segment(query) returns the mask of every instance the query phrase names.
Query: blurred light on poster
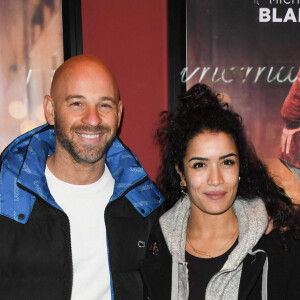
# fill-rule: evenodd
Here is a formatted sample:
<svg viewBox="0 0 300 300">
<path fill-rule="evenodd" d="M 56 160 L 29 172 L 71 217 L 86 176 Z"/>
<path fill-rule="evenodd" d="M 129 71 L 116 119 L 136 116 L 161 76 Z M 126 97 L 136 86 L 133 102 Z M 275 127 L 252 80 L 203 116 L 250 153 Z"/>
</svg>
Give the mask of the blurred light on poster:
<svg viewBox="0 0 300 300">
<path fill-rule="evenodd" d="M 62 9 L 60 0 L 0 0 L 0 118 L 0 152 L 11 142 L 9 141 L 26 131 L 45 122 L 43 114 L 41 111 L 44 95 L 49 93 L 52 76 L 55 70 L 63 61 Z"/>
</svg>

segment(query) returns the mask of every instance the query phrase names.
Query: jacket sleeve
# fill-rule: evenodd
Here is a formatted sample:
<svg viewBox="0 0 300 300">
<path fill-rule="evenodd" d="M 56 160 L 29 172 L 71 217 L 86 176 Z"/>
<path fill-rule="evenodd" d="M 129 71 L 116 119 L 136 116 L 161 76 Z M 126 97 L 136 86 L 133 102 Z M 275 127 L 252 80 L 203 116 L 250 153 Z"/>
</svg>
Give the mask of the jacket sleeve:
<svg viewBox="0 0 300 300">
<path fill-rule="evenodd" d="M 290 90 L 285 100 L 281 109 L 281 116 L 283 119 L 285 123 L 288 128 L 296 128 L 300 126 L 300 68 L 296 79 L 292 85 Z"/>
</svg>

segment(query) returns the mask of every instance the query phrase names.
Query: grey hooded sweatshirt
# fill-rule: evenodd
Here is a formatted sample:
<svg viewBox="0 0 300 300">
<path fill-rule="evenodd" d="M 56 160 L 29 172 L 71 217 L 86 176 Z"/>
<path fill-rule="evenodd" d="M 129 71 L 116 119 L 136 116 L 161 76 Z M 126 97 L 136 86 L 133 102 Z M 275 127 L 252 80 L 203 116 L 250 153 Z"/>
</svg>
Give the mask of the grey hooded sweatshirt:
<svg viewBox="0 0 300 300">
<path fill-rule="evenodd" d="M 252 250 L 265 232 L 268 222 L 268 216 L 262 199 L 244 200 L 238 198 L 234 201 L 233 208 L 238 220 L 239 226 L 239 232 L 238 245 L 233 249 L 224 265 L 220 271 L 212 277 L 207 287 L 205 300 L 233 300 L 238 298 L 239 287 L 243 263 L 243 261 L 247 254 L 253 254 L 261 250 L 252 251 Z M 171 300 L 188 300 L 189 293 L 188 272 L 187 264 L 185 260 L 186 233 L 187 223 L 190 213 L 190 200 L 187 194 L 183 199 L 178 201 L 170 210 L 160 217 L 160 224 L 163 234 L 172 257 L 172 283 Z M 266 260 L 263 270 L 262 293 L 262 299 L 267 299 L 267 275 L 268 261 Z"/>
</svg>

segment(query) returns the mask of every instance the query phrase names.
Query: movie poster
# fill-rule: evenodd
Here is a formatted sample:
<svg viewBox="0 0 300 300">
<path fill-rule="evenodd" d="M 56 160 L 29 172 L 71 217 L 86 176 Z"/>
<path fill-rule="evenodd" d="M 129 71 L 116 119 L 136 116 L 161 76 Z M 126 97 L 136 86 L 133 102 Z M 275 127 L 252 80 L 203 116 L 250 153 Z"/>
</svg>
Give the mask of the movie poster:
<svg viewBox="0 0 300 300">
<path fill-rule="evenodd" d="M 186 83 L 188 88 L 197 82 L 205 83 L 212 87 L 215 92 L 222 92 L 236 111 L 242 115 L 249 138 L 253 143 L 258 154 L 278 183 L 284 187 L 293 200 L 300 203 L 300 183 L 297 179 L 297 161 L 300 170 L 300 141 L 297 149 L 298 126 L 300 128 L 300 90 L 297 97 L 296 83 L 291 91 L 292 83 L 298 82 L 297 75 L 299 69 L 300 51 L 300 0 L 227 0 L 187 0 L 187 64 L 181 73 L 181 80 Z M 291 150 L 294 155 L 292 163 L 296 162 L 296 172 L 292 173 L 288 165 L 278 159 L 281 154 L 281 136 L 285 126 L 295 129 L 292 139 Z M 293 99 L 292 106 L 286 109 L 293 117 L 292 123 L 287 124 L 287 120 L 282 118 L 281 111 L 286 98 Z"/>
<path fill-rule="evenodd" d="M 15 138 L 21 134 L 39 125 L 45 123 L 43 108 L 43 101 L 44 95 L 49 93 L 51 81 L 54 71 L 63 61 L 62 5 L 60 0 L 42 0 L 38 1 L 32 0 L 23 1 L 17 0 L 0 0 L 0 153 Z"/>
</svg>

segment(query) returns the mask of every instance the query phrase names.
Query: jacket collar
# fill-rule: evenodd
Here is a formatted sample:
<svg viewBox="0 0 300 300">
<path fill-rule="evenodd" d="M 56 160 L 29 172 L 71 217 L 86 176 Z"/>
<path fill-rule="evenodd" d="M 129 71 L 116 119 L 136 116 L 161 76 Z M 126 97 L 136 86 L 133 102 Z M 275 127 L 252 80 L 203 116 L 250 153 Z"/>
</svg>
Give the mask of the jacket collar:
<svg viewBox="0 0 300 300">
<path fill-rule="evenodd" d="M 36 197 L 40 197 L 50 204 L 58 209 L 61 209 L 55 201 L 49 191 L 44 173 L 47 157 L 53 153 L 55 149 L 55 137 L 53 127 L 46 124 L 35 129 L 19 137 L 10 144 L 2 153 L 0 162 L 1 166 L 0 179 L 0 214 L 6 216 L 23 224 L 27 222 L 30 216 Z M 106 154 L 106 163 L 115 181 L 115 186 L 113 194 L 110 201 L 114 201 L 118 198 L 126 195 L 126 197 L 138 211 L 141 215 L 146 216 L 162 204 L 163 198 L 154 184 L 147 175 L 134 154 L 117 138 L 116 138 Z"/>
</svg>

